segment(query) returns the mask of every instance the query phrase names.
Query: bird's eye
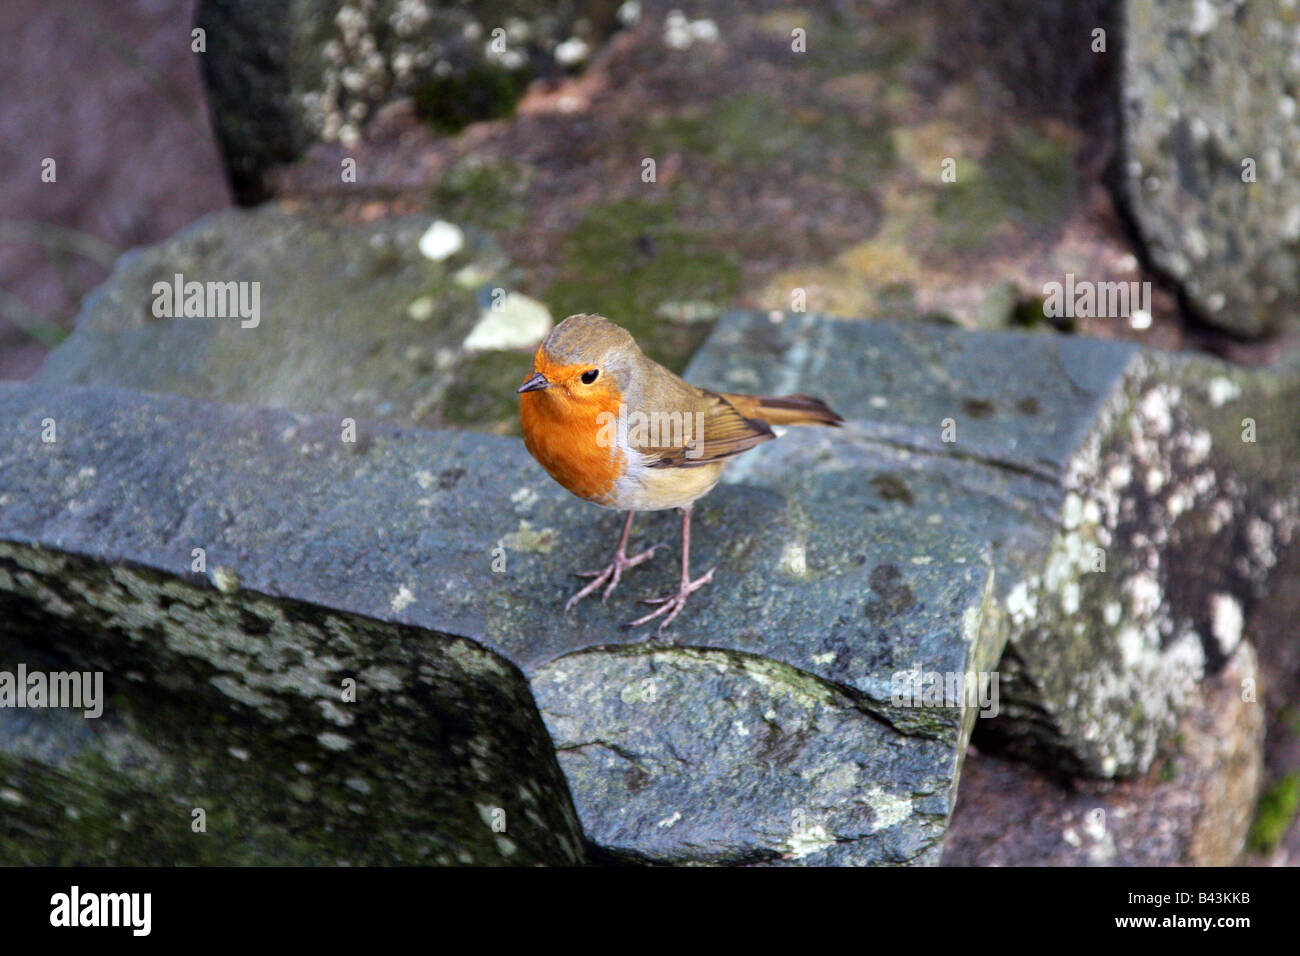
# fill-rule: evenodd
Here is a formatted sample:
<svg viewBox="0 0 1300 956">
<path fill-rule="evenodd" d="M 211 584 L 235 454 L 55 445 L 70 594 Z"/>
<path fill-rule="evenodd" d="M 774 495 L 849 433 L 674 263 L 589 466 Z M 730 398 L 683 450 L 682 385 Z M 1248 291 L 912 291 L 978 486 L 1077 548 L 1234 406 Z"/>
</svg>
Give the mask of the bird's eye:
<svg viewBox="0 0 1300 956">
<path fill-rule="evenodd" d="M 597 367 L 586 371 L 581 376 L 581 382 L 586 385 L 591 385 L 599 378 L 600 371 Z"/>
</svg>

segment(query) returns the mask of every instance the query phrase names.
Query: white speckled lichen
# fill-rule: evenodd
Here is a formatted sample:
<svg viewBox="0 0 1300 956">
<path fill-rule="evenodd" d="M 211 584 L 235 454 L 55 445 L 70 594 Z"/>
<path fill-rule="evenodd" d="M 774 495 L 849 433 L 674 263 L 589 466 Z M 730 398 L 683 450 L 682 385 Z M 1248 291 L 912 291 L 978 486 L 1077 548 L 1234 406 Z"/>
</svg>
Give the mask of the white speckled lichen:
<svg viewBox="0 0 1300 956">
<path fill-rule="evenodd" d="M 316 33 L 300 38 L 295 52 L 299 62 L 294 74 L 302 87 L 297 93 L 297 108 L 307 128 L 321 140 L 351 148 L 360 141 L 362 128 L 382 103 L 414 93 L 430 76 L 445 76 L 475 59 L 513 72 L 523 69 L 538 51 L 546 51 L 562 65 L 574 67 L 587 57 L 572 58 L 575 50 L 589 46 L 582 38 L 569 35 L 572 28 L 587 32 L 591 23 L 582 19 L 571 25 L 562 23 L 555 12 L 543 10 L 530 14 L 531 23 L 516 16 L 500 18 L 505 22 L 479 22 L 481 17 L 494 15 L 484 10 L 471 11 L 426 0 L 350 0 L 338 6 L 332 21 L 306 22 Z M 504 38 L 491 35 L 496 29 L 504 30 Z"/>
<path fill-rule="evenodd" d="M 1201 574 L 1215 560 L 1226 592 L 1235 575 L 1261 582 L 1275 558 L 1274 539 L 1288 541 L 1297 525 L 1295 491 L 1272 500 L 1263 516 L 1234 469 L 1234 449 L 1215 446 L 1229 440 L 1240 414 L 1230 405 L 1244 393 L 1241 385 L 1197 368 L 1190 371 L 1168 359 L 1142 355 L 1130 365 L 1126 387 L 1115 392 L 1065 471 L 1059 526 L 1041 573 L 1027 575 L 1010 589 L 1005 601 L 1012 649 L 1035 679 L 1011 686 L 1038 718 L 1035 733 L 1042 733 L 1042 713 L 1048 715 L 1060 763 L 1102 777 L 1145 772 L 1174 730 L 1206 672 L 1210 622 L 1223 596 L 1188 591 L 1184 584 L 1191 562 Z M 1211 547 L 1208 542 L 1244 527 L 1249 548 L 1232 561 L 1231 542 Z"/>
</svg>

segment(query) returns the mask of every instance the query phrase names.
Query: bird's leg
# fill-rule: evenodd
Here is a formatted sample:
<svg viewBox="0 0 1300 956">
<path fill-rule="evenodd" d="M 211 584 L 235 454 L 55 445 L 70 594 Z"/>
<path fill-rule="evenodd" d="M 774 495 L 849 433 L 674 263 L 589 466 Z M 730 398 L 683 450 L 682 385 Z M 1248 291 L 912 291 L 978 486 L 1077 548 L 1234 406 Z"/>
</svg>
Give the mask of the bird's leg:
<svg viewBox="0 0 1300 956">
<path fill-rule="evenodd" d="M 601 599 L 603 604 L 619 581 L 623 571 L 640 564 L 652 557 L 657 550 L 665 545 L 661 542 L 631 557 L 626 555 L 626 548 L 635 512 L 629 510 L 611 563 L 603 569 L 585 572 L 577 572 L 577 576 L 594 579 L 566 601 L 565 608 L 566 614 L 576 604 L 605 584 L 606 586 Z"/>
<path fill-rule="evenodd" d="M 675 594 L 657 598 L 645 599 L 640 603 L 660 605 L 657 609 L 625 625 L 630 628 L 646 623 L 662 615 L 666 615 L 660 623 L 658 629 L 660 633 L 673 621 L 683 608 L 689 595 L 711 581 L 717 566 L 696 580 L 691 581 L 689 567 L 691 507 L 681 508 L 682 522 L 682 551 L 681 574 L 679 588 Z"/>
</svg>

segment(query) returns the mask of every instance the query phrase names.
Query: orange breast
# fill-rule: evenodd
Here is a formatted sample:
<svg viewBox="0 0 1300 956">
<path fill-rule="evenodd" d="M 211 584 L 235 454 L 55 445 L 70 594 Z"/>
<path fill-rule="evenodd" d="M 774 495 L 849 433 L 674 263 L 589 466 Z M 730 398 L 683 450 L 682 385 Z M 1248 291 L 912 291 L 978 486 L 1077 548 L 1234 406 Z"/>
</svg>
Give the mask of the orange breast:
<svg viewBox="0 0 1300 956">
<path fill-rule="evenodd" d="M 526 392 L 520 395 L 521 423 L 525 444 L 529 451 L 555 480 L 572 493 L 587 500 L 603 503 L 611 497 L 616 480 L 625 472 L 625 453 L 612 443 L 603 444 L 599 438 L 614 431 L 610 428 L 602 428 L 601 414 L 607 411 L 617 415 L 617 402 L 586 402 L 579 404 L 542 392 Z"/>
</svg>

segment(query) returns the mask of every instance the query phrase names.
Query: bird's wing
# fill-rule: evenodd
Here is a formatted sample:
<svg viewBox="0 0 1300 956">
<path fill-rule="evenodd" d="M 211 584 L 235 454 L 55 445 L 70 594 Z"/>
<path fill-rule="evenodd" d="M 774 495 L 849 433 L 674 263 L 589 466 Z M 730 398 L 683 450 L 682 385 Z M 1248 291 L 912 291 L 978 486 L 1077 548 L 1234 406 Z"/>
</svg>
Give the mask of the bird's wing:
<svg viewBox="0 0 1300 956">
<path fill-rule="evenodd" d="M 820 399 L 803 394 L 794 394 L 782 396 L 763 396 L 722 393 L 721 397 L 732 405 L 745 417 L 761 419 L 771 425 L 820 425 L 837 426 L 843 423 L 843 418 Z"/>
<path fill-rule="evenodd" d="M 776 436 L 764 420 L 744 416 L 723 396 L 713 392 L 688 386 L 695 393 L 691 411 L 674 420 L 670 416 L 656 428 L 652 421 L 645 435 L 629 432 L 629 443 L 644 454 L 650 467 L 663 468 L 695 467 L 739 454 Z"/>
</svg>

